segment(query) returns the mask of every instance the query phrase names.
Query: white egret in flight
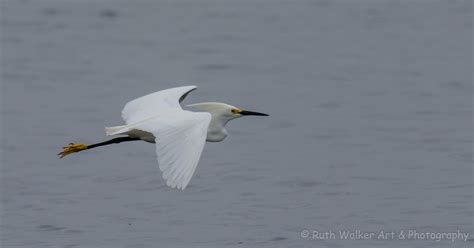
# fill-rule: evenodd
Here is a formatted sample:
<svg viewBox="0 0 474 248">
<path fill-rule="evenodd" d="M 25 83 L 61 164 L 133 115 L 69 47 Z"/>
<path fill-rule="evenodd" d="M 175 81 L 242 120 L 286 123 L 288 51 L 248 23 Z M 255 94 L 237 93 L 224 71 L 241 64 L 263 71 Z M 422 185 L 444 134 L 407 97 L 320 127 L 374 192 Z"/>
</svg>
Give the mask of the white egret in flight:
<svg viewBox="0 0 474 248">
<path fill-rule="evenodd" d="M 212 102 L 200 103 L 188 105 L 204 112 L 194 112 L 183 110 L 180 104 L 191 91 L 195 90 L 197 86 L 183 86 L 159 91 L 133 100 L 127 103 L 121 113 L 126 125 L 106 127 L 106 135 L 123 135 L 104 142 L 89 145 L 71 143 L 63 148 L 63 151 L 58 154 L 61 158 L 72 153 L 116 143 L 141 140 L 156 144 L 156 151 L 159 167 L 168 186 L 184 190 L 190 181 L 199 161 L 205 142 L 219 142 L 225 139 L 228 133 L 225 127 L 228 121 L 244 116 L 252 115 L 257 116 L 269 116 L 266 114 L 244 110 L 224 103 Z"/>
</svg>

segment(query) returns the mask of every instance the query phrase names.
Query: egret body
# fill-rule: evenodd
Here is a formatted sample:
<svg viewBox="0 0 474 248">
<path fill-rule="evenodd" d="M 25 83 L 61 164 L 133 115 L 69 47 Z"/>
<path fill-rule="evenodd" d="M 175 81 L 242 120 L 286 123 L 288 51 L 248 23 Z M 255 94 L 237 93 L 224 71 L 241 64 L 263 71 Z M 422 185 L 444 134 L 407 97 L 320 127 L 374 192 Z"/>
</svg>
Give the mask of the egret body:
<svg viewBox="0 0 474 248">
<path fill-rule="evenodd" d="M 122 111 L 122 117 L 126 124 L 121 126 L 105 127 L 108 136 L 119 135 L 119 137 L 103 142 L 89 145 L 70 143 L 58 154 L 61 158 L 72 153 L 116 143 L 140 140 L 156 144 L 156 151 L 159 167 L 168 186 L 184 190 L 189 183 L 199 161 L 205 142 L 219 142 L 225 139 L 228 133 L 225 127 L 229 121 L 244 116 L 269 116 L 262 113 L 244 110 L 228 104 L 215 102 L 200 103 L 187 105 L 203 112 L 194 112 L 182 109 L 180 104 L 191 91 L 195 90 L 196 86 L 185 86 L 160 91 L 138 98 L 127 103 Z"/>
</svg>

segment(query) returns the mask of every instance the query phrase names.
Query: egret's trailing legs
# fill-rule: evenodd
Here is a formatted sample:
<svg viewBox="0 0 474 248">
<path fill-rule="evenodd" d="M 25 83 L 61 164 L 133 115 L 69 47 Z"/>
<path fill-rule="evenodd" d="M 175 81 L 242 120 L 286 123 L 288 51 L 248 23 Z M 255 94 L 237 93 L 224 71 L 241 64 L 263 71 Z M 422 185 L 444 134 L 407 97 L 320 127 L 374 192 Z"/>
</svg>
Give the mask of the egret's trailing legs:
<svg viewBox="0 0 474 248">
<path fill-rule="evenodd" d="M 113 144 L 130 141 L 135 141 L 140 140 L 139 138 L 125 137 L 119 137 L 110 140 L 94 144 L 89 145 L 83 144 L 77 144 L 71 143 L 63 147 L 63 151 L 57 154 L 61 157 L 59 158 L 62 158 L 70 154 L 85 150 L 94 148 L 107 145 Z"/>
</svg>

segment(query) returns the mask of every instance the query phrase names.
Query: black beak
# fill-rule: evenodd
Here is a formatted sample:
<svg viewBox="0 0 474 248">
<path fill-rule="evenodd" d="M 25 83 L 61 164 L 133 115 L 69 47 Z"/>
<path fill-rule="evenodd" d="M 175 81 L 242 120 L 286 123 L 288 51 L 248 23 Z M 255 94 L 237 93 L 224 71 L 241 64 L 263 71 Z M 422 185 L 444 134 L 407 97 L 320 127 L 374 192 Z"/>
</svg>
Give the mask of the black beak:
<svg viewBox="0 0 474 248">
<path fill-rule="evenodd" d="M 240 114 L 246 116 L 244 115 L 251 116 L 249 115 L 258 116 L 270 116 L 267 114 L 257 112 L 242 110 L 240 113 Z"/>
</svg>

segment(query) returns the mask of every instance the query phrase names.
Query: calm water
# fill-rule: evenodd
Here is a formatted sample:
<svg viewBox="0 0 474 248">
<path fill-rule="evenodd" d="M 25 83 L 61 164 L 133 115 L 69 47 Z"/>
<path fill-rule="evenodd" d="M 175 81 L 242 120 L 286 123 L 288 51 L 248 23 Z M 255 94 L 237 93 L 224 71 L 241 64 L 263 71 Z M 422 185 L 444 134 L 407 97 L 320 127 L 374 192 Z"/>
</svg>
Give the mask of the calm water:
<svg viewBox="0 0 474 248">
<path fill-rule="evenodd" d="M 345 1 L 239 1 L 235 0 L 219 1 L 51 1 L 4 0 L 1 14 L 1 126 L 1 247 L 354 247 L 474 247 L 473 213 L 472 44 L 472 1 Z M 270 114 L 269 118 L 243 118 L 229 124 L 230 137 L 221 143 L 207 145 L 190 186 L 183 192 L 166 188 L 156 163 L 153 144 L 127 143 L 85 152 L 59 160 L 55 155 L 61 146 L 70 142 L 90 143 L 105 140 L 103 126 L 121 124 L 120 112 L 124 103 L 136 97 L 158 90 L 188 84 L 198 85 L 199 89 L 191 94 L 186 102 L 219 101 Z M 411 230 L 422 232 L 470 232 L 468 241 L 401 240 L 397 239 L 341 240 L 315 240 L 301 237 L 301 231 L 360 230 L 368 232 Z"/>
</svg>

